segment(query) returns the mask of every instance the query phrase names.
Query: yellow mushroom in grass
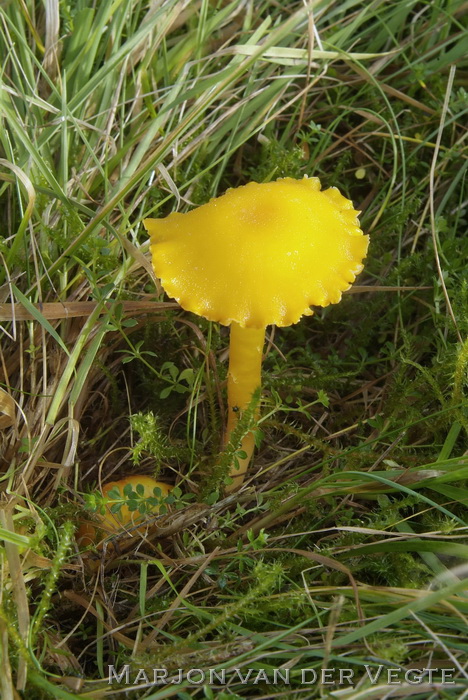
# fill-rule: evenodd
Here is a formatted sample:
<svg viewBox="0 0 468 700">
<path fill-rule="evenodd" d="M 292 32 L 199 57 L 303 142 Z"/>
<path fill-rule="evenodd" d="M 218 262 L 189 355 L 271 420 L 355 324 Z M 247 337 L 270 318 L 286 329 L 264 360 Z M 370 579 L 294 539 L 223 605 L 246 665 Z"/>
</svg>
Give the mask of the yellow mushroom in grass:
<svg viewBox="0 0 468 700">
<path fill-rule="evenodd" d="M 287 326 L 298 322 L 302 316 L 312 314 L 311 306 L 326 306 L 340 301 L 343 291 L 348 289 L 362 269 L 368 246 L 368 238 L 359 227 L 358 214 L 351 203 L 335 187 L 322 191 L 319 179 L 304 177 L 301 181 L 286 177 L 263 185 L 253 182 L 228 191 L 223 195 L 185 214 L 173 213 L 163 219 L 145 219 L 144 224 L 150 235 L 153 268 L 167 294 L 176 299 L 182 308 L 230 327 L 230 355 L 228 375 L 228 418 L 226 436 L 227 442 L 256 389 L 261 386 L 261 365 L 266 325 Z M 254 449 L 254 433 L 249 431 L 240 446 L 246 457 L 233 464 L 231 475 L 233 482 L 227 490 L 234 490 L 242 484 Z"/>
<path fill-rule="evenodd" d="M 131 487 L 132 492 L 136 492 L 139 497 L 143 499 L 156 497 L 163 500 L 173 487 L 146 475 L 132 475 L 119 480 L 108 482 L 102 486 L 102 495 L 106 498 L 110 498 L 110 502 L 106 504 L 104 513 L 97 512 L 94 520 L 80 521 L 76 537 L 78 544 L 83 547 L 100 543 L 107 537 L 124 532 L 141 523 L 148 518 L 148 513 L 155 515 L 159 510 L 159 505 L 151 505 L 146 514 L 142 514 L 137 510 L 133 511 L 125 504 L 119 504 L 119 499 L 115 500 L 115 505 L 121 505 L 114 513 L 112 509 L 113 504 L 109 493 L 114 489 L 118 490 L 120 499 L 125 499 L 126 495 L 125 487 Z M 136 532 L 144 532 L 147 526 L 143 523 Z M 137 489 L 142 486 L 142 491 Z"/>
</svg>

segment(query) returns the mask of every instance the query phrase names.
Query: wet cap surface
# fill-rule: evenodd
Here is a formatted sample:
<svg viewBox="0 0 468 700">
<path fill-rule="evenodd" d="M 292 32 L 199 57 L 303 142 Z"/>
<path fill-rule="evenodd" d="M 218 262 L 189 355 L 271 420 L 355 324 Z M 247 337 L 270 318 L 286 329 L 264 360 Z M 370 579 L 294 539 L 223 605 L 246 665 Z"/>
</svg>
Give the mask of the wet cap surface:
<svg viewBox="0 0 468 700">
<path fill-rule="evenodd" d="M 363 267 L 362 262 L 368 249 L 368 239 L 359 228 L 358 213 L 350 202 L 335 187 L 321 192 L 318 178 L 291 179 L 283 178 L 266 184 L 251 183 L 228 191 L 223 195 L 185 214 L 174 213 L 163 219 L 146 219 L 144 224 L 150 234 L 153 267 L 167 294 L 177 300 L 184 309 L 226 325 L 234 321 L 242 326 L 259 328 L 271 324 L 287 326 L 312 313 L 311 306 L 326 306 L 340 301 L 343 292 L 349 288 Z"/>
</svg>

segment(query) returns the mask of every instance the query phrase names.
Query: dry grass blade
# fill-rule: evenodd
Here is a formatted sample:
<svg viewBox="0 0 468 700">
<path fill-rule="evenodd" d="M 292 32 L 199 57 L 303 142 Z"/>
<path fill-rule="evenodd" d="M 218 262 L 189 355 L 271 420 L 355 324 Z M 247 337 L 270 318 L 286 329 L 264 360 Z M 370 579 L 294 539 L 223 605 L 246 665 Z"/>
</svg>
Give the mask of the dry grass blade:
<svg viewBox="0 0 468 700">
<path fill-rule="evenodd" d="M 8 566 L 8 586 L 13 596 L 17 610 L 18 632 L 25 649 L 27 647 L 30 623 L 30 617 L 27 591 L 23 575 L 22 562 L 18 550 L 18 546 L 4 539 L 4 544 L 6 559 Z M 12 514 L 12 506 L 3 504 L 0 507 L 0 524 L 5 531 L 15 533 L 15 529 Z M 27 674 L 27 670 L 26 659 L 20 655 L 19 660 L 16 679 L 16 687 L 21 691 L 26 688 Z M 3 636 L 8 634 L 7 629 L 2 629 Z M 6 671 L 8 677 L 8 665 Z"/>
<path fill-rule="evenodd" d="M 219 551 L 219 548 L 215 548 L 203 562 L 201 562 L 199 567 L 180 591 L 167 610 L 158 622 L 157 628 L 146 637 L 142 642 L 141 646 L 142 650 L 150 648 L 155 642 L 161 632 L 170 621 L 174 613 L 183 602 L 185 597 L 189 594 L 193 587 L 209 564 L 217 555 Z"/>
<path fill-rule="evenodd" d="M 11 395 L 7 393 L 4 389 L 0 389 L 0 431 L 11 426 L 15 423 L 16 417 L 16 408 L 15 403 Z"/>
<path fill-rule="evenodd" d="M 36 305 L 37 309 L 45 319 L 52 320 L 59 320 L 84 317 L 88 317 L 100 306 L 95 302 L 83 301 L 81 302 L 46 302 Z M 122 309 L 125 316 L 147 313 L 153 313 L 180 308 L 178 304 L 170 302 L 140 301 L 123 301 L 117 303 Z M 20 304 L 8 304 L 4 303 L 0 305 L 0 321 L 25 321 L 34 320 L 34 316 Z M 114 301 L 100 307 L 100 313 L 103 314 L 107 313 L 111 307 L 116 305 Z"/>
<path fill-rule="evenodd" d="M 4 620 L 0 618 L 0 662 L 2 670 L 0 681 L 0 688 L 3 700 L 17 700 L 18 696 L 14 687 L 10 662 L 7 651 L 9 647 L 8 629 Z"/>
<path fill-rule="evenodd" d="M 440 283 L 442 287 L 445 299 L 450 316 L 454 324 L 460 344 L 463 342 L 448 293 L 441 265 L 440 256 L 438 248 L 439 246 L 437 238 L 435 216 L 435 206 L 434 201 L 435 197 L 434 188 L 435 173 L 441 140 L 447 114 L 449 102 L 455 77 L 456 65 L 451 66 L 446 88 L 446 92 L 442 109 L 439 128 L 431 165 L 429 182 L 430 190 L 430 212 L 431 228 L 435 257 Z"/>
<path fill-rule="evenodd" d="M 57 302 L 46 302 L 36 305 L 37 309 L 46 320 L 57 320 L 70 318 L 89 317 L 98 306 L 95 302 L 65 302 L 61 303 Z M 166 311 L 181 308 L 176 302 L 139 301 L 122 301 L 117 303 L 122 309 L 125 316 L 147 313 Z M 0 303 L 0 321 L 19 321 L 34 320 L 34 316 L 20 304 L 14 304 Z M 344 293 L 349 294 L 384 292 L 418 291 L 431 288 L 422 286 L 410 286 L 398 287 L 377 285 L 369 286 L 355 285 Z M 106 313 L 114 302 L 110 303 L 101 308 L 101 314 Z"/>
</svg>

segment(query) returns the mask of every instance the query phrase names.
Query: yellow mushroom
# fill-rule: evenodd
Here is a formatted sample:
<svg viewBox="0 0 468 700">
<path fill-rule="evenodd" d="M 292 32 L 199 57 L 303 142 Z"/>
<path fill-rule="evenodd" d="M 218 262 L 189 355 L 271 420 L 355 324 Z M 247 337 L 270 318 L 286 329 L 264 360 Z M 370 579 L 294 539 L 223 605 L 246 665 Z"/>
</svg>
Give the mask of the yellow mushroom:
<svg viewBox="0 0 468 700">
<path fill-rule="evenodd" d="M 163 219 L 145 219 L 144 224 L 150 235 L 153 267 L 165 291 L 185 309 L 211 320 L 231 327 L 228 381 L 228 418 L 226 442 L 235 427 L 243 410 L 249 405 L 254 391 L 261 385 L 261 364 L 266 325 L 287 326 L 298 322 L 302 316 L 312 314 L 311 306 L 326 306 L 340 301 L 343 292 L 349 288 L 362 269 L 368 246 L 368 238 L 359 227 L 358 214 L 351 203 L 335 187 L 321 192 L 319 178 L 292 179 L 287 177 L 269 183 L 259 184 L 254 182 L 228 191 L 223 195 L 185 214 L 173 213 Z M 246 456 L 231 473 L 233 481 L 228 490 L 234 490 L 242 484 L 254 447 L 254 436 L 251 431 L 240 445 Z"/>
<path fill-rule="evenodd" d="M 115 514 L 111 511 L 112 501 L 106 505 L 104 514 L 97 512 L 95 520 L 81 521 L 76 536 L 77 541 L 80 546 L 87 546 L 100 543 L 104 539 L 111 535 L 123 532 L 127 529 L 132 528 L 149 516 L 143 516 L 137 511 L 130 511 L 127 505 L 123 504 Z M 153 497 L 155 488 L 160 490 L 160 498 L 165 498 L 169 493 L 172 487 L 167 484 L 157 481 L 153 478 L 145 475 L 131 475 L 120 480 L 108 482 L 102 486 L 102 495 L 107 499 L 111 490 L 115 488 L 119 490 L 121 498 L 125 498 L 124 489 L 125 485 L 131 485 L 134 492 L 139 484 L 143 487 L 143 493 L 138 495 L 142 498 Z M 159 507 L 155 505 L 151 509 L 151 514 L 157 514 Z M 145 524 L 136 530 L 142 533 L 145 529 Z"/>
</svg>

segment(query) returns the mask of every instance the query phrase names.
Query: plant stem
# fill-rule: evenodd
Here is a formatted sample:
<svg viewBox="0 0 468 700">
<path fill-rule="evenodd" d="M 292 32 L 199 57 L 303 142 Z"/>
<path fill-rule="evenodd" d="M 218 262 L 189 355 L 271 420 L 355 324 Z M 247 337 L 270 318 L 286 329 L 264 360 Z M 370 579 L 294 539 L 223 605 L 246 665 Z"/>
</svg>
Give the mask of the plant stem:
<svg viewBox="0 0 468 700">
<path fill-rule="evenodd" d="M 262 354 L 265 336 L 265 328 L 244 328 L 233 321 L 230 332 L 230 354 L 228 376 L 228 416 L 225 442 L 228 443 L 243 411 L 248 407 L 254 392 L 261 384 L 261 372 Z M 242 451 L 246 453 L 246 457 L 238 459 L 238 465 L 232 465 L 230 475 L 234 480 L 227 490 L 233 491 L 239 488 L 244 480 L 255 444 L 253 431 L 249 431 L 243 439 L 240 447 Z"/>
</svg>

